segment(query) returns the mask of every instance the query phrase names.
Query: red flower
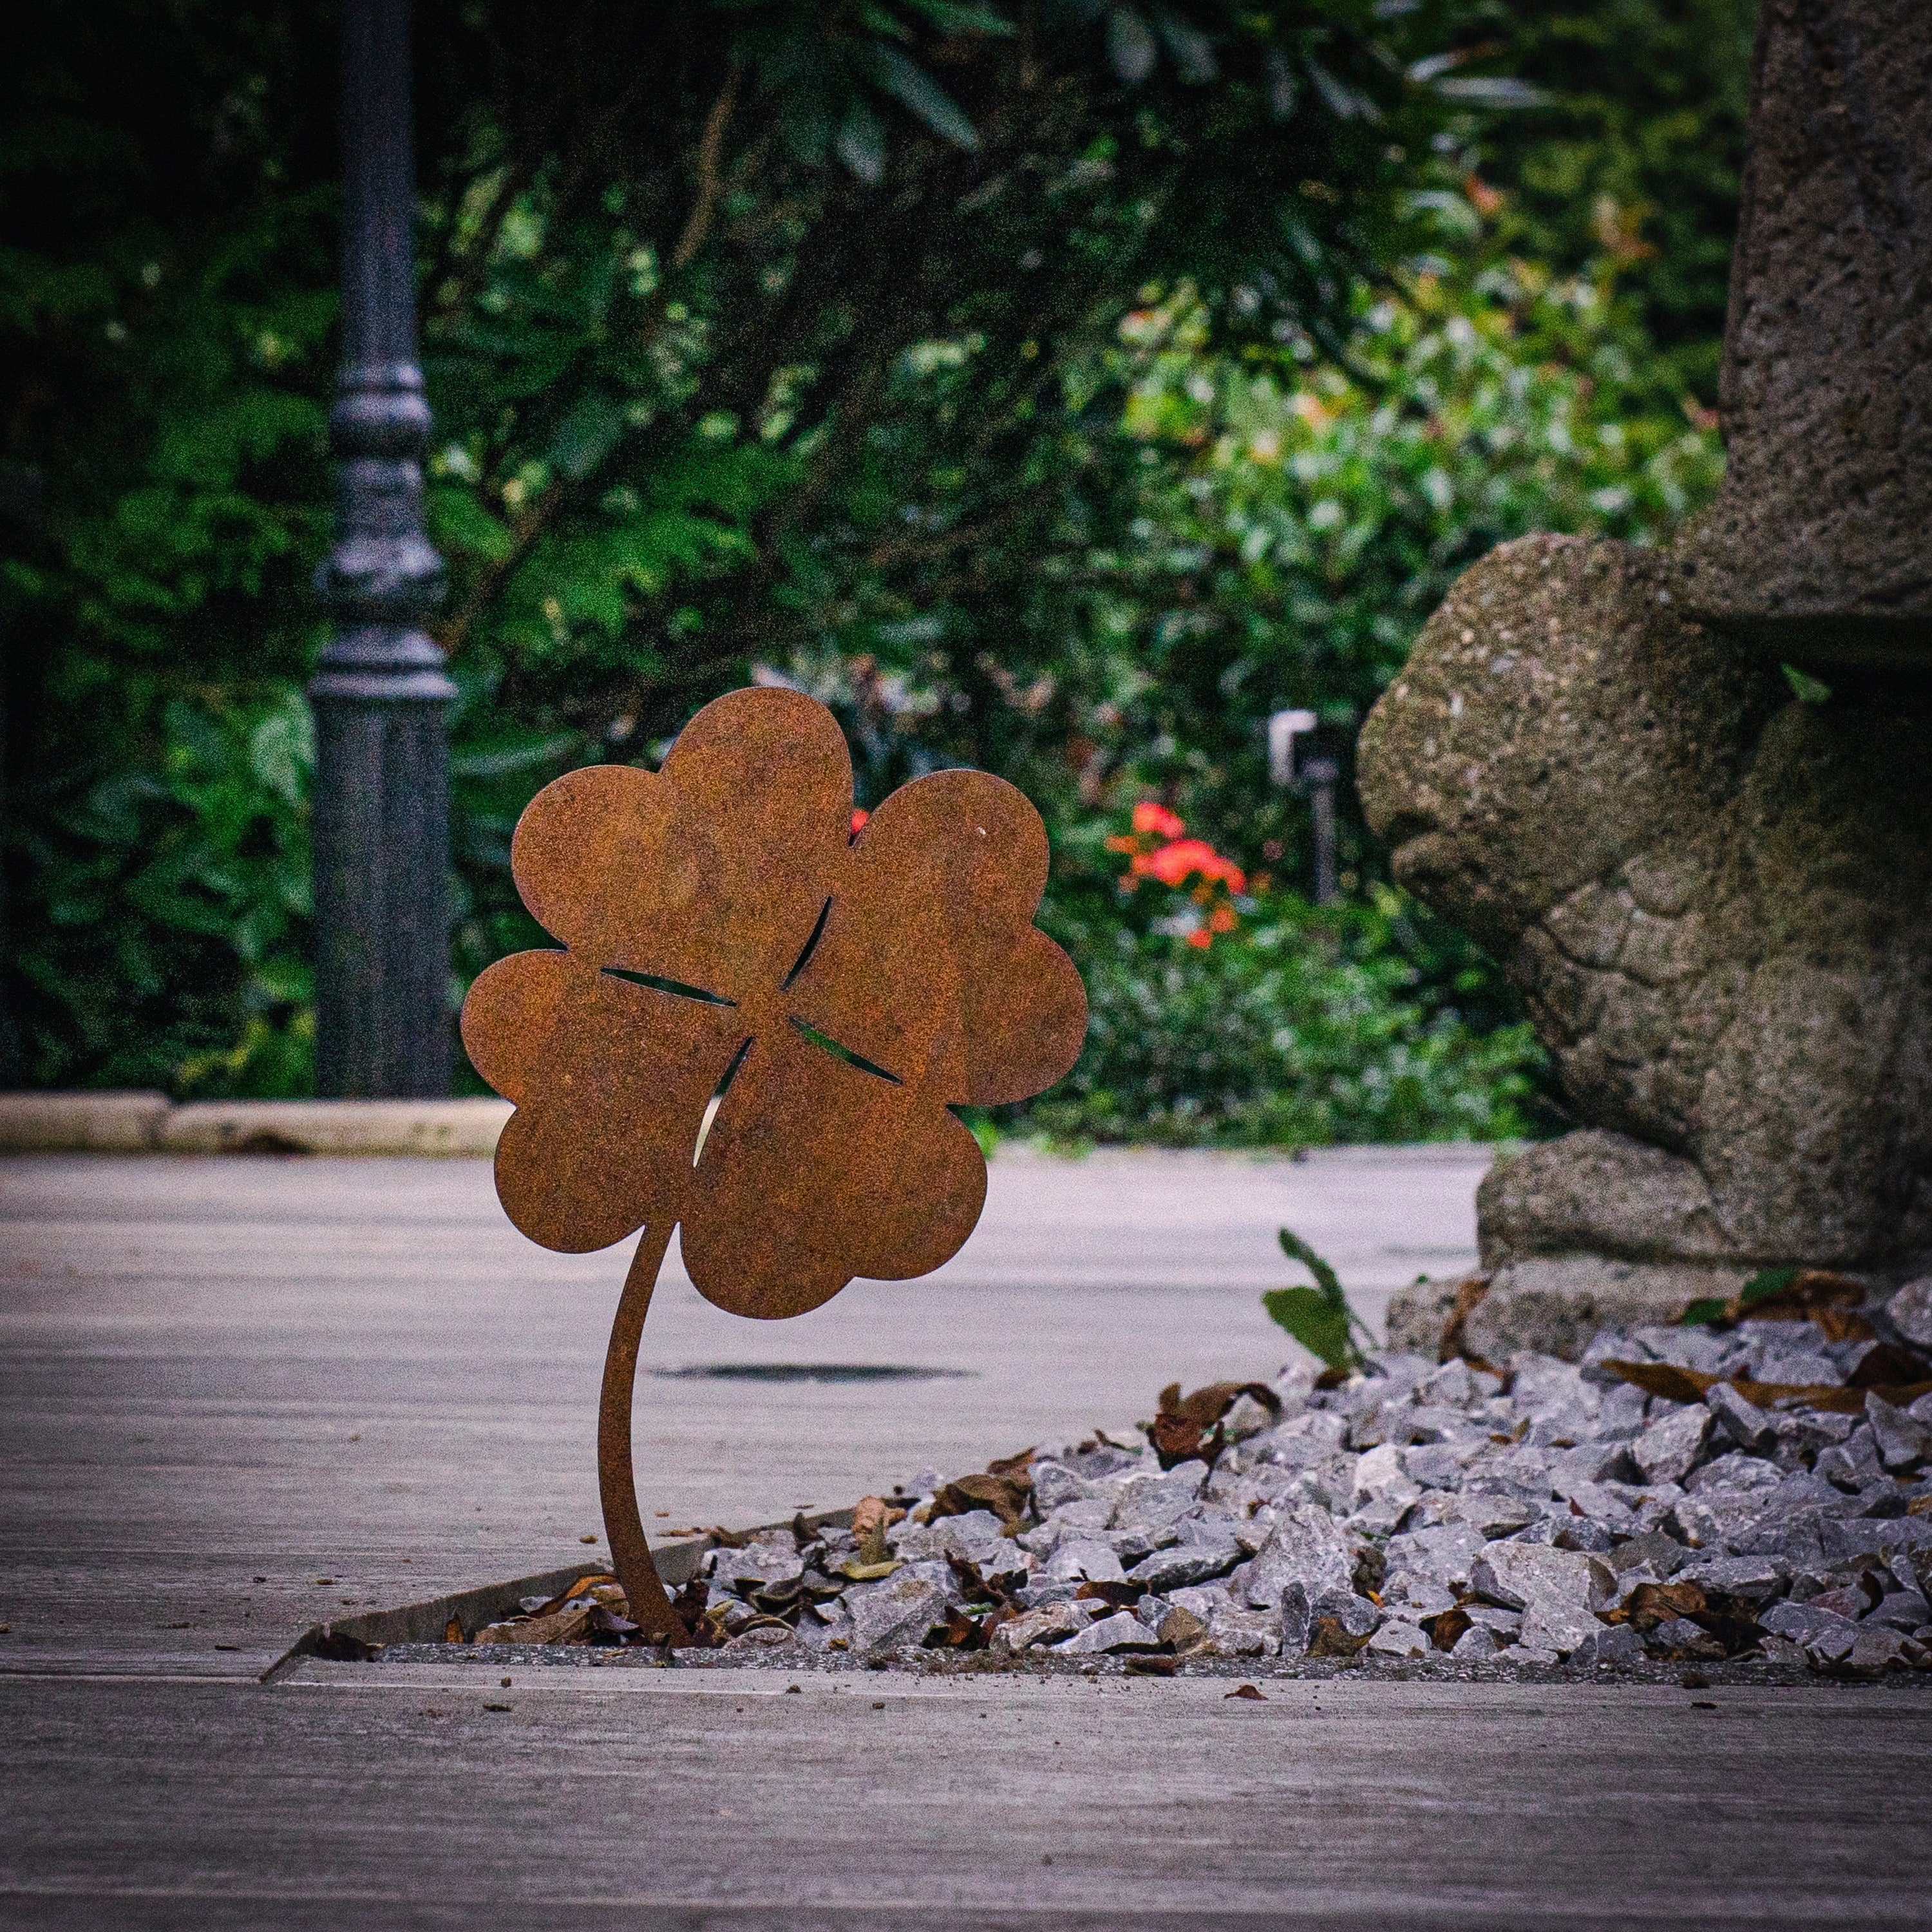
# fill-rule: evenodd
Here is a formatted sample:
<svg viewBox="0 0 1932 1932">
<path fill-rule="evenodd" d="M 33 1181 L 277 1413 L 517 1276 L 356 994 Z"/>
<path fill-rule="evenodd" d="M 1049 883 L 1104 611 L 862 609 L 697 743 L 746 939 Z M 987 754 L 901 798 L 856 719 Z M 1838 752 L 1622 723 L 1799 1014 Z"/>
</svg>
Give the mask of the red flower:
<svg viewBox="0 0 1932 1932">
<path fill-rule="evenodd" d="M 1135 805 L 1132 818 L 1134 832 L 1144 834 L 1150 833 L 1167 839 L 1178 839 L 1185 830 L 1184 821 L 1168 808 L 1156 801 L 1145 800 Z"/>
<path fill-rule="evenodd" d="M 1148 856 L 1144 868 L 1137 861 L 1135 871 L 1147 872 L 1171 886 L 1179 886 L 1190 875 L 1198 873 L 1207 880 L 1225 881 L 1231 891 L 1239 892 L 1245 890 L 1245 877 L 1240 868 L 1216 851 L 1202 839 L 1180 839 Z"/>
</svg>

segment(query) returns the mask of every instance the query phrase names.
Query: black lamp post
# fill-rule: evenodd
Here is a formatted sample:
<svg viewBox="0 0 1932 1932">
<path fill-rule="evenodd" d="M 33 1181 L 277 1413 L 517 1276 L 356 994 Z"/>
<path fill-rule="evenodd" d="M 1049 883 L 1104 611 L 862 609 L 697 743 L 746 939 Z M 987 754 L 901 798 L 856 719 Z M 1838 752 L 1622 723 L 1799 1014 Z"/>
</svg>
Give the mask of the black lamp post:
<svg viewBox="0 0 1932 1932">
<path fill-rule="evenodd" d="M 346 0 L 343 77 L 343 357 L 330 424 L 338 464 L 335 541 L 317 583 L 337 625 L 308 688 L 319 734 L 314 823 L 319 1092 L 330 1097 L 429 1096 L 446 1094 L 448 1083 L 446 706 L 456 694 L 439 650 L 421 626 L 442 590 L 442 566 L 422 531 L 422 460 L 431 425 L 416 354 L 408 0 Z"/>
</svg>

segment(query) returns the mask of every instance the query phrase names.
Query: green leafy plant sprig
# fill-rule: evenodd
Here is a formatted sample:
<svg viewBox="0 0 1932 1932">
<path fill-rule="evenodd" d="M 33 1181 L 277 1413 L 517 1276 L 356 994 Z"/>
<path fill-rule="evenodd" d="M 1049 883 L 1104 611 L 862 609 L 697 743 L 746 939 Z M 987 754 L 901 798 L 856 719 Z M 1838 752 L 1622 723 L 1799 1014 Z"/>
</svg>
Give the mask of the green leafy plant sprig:
<svg viewBox="0 0 1932 1932">
<path fill-rule="evenodd" d="M 1334 1268 L 1293 1232 L 1282 1227 L 1277 1234 L 1286 1255 L 1307 1268 L 1315 1279 L 1316 1286 L 1296 1286 L 1268 1292 L 1262 1296 L 1262 1306 L 1270 1317 L 1294 1339 L 1321 1360 L 1330 1372 L 1342 1376 L 1364 1367 L 1366 1357 L 1357 1338 L 1372 1346 L 1374 1337 L 1352 1312 Z"/>
</svg>

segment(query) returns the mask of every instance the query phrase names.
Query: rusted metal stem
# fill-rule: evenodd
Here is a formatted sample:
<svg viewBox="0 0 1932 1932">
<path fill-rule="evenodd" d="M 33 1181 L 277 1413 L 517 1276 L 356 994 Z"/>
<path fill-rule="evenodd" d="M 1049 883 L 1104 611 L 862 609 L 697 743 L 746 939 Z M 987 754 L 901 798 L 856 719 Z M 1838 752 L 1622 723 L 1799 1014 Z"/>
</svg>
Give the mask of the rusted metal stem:
<svg viewBox="0 0 1932 1932">
<path fill-rule="evenodd" d="M 652 1292 L 676 1219 L 670 1214 L 646 1226 L 639 1239 L 620 1298 L 608 1349 L 599 1408 L 598 1468 L 601 1503 L 614 1568 L 628 1599 L 629 1616 L 652 1642 L 682 1646 L 689 1634 L 671 1606 L 650 1554 L 636 1495 L 632 1448 L 632 1408 L 641 1334 Z"/>
</svg>

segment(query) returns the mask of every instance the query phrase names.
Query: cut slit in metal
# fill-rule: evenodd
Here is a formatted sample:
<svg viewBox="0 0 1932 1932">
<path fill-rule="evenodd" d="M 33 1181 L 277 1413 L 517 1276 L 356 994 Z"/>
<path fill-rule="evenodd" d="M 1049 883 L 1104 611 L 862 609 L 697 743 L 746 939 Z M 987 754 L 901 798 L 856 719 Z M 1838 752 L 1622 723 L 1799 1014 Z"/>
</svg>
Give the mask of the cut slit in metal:
<svg viewBox="0 0 1932 1932">
<path fill-rule="evenodd" d="M 748 1036 L 742 1042 L 724 1070 L 704 1112 L 693 1151 L 692 1166 L 694 1169 L 699 1163 L 706 1141 L 724 1100 L 752 1046 L 754 1036 Z"/>
<path fill-rule="evenodd" d="M 606 965 L 599 970 L 604 975 L 679 998 L 725 1007 L 734 1007 L 738 1003 L 728 998 L 660 976 Z"/>
<path fill-rule="evenodd" d="M 790 1024 L 802 1036 L 826 1053 L 843 1063 L 896 1086 L 904 1084 L 897 1076 L 827 1036 L 796 1016 L 791 1016 Z"/>
<path fill-rule="evenodd" d="M 781 990 L 788 990 L 806 968 L 822 938 L 832 907 L 832 898 L 829 896 L 824 902 L 812 930 L 796 961 L 782 984 Z"/>
</svg>

